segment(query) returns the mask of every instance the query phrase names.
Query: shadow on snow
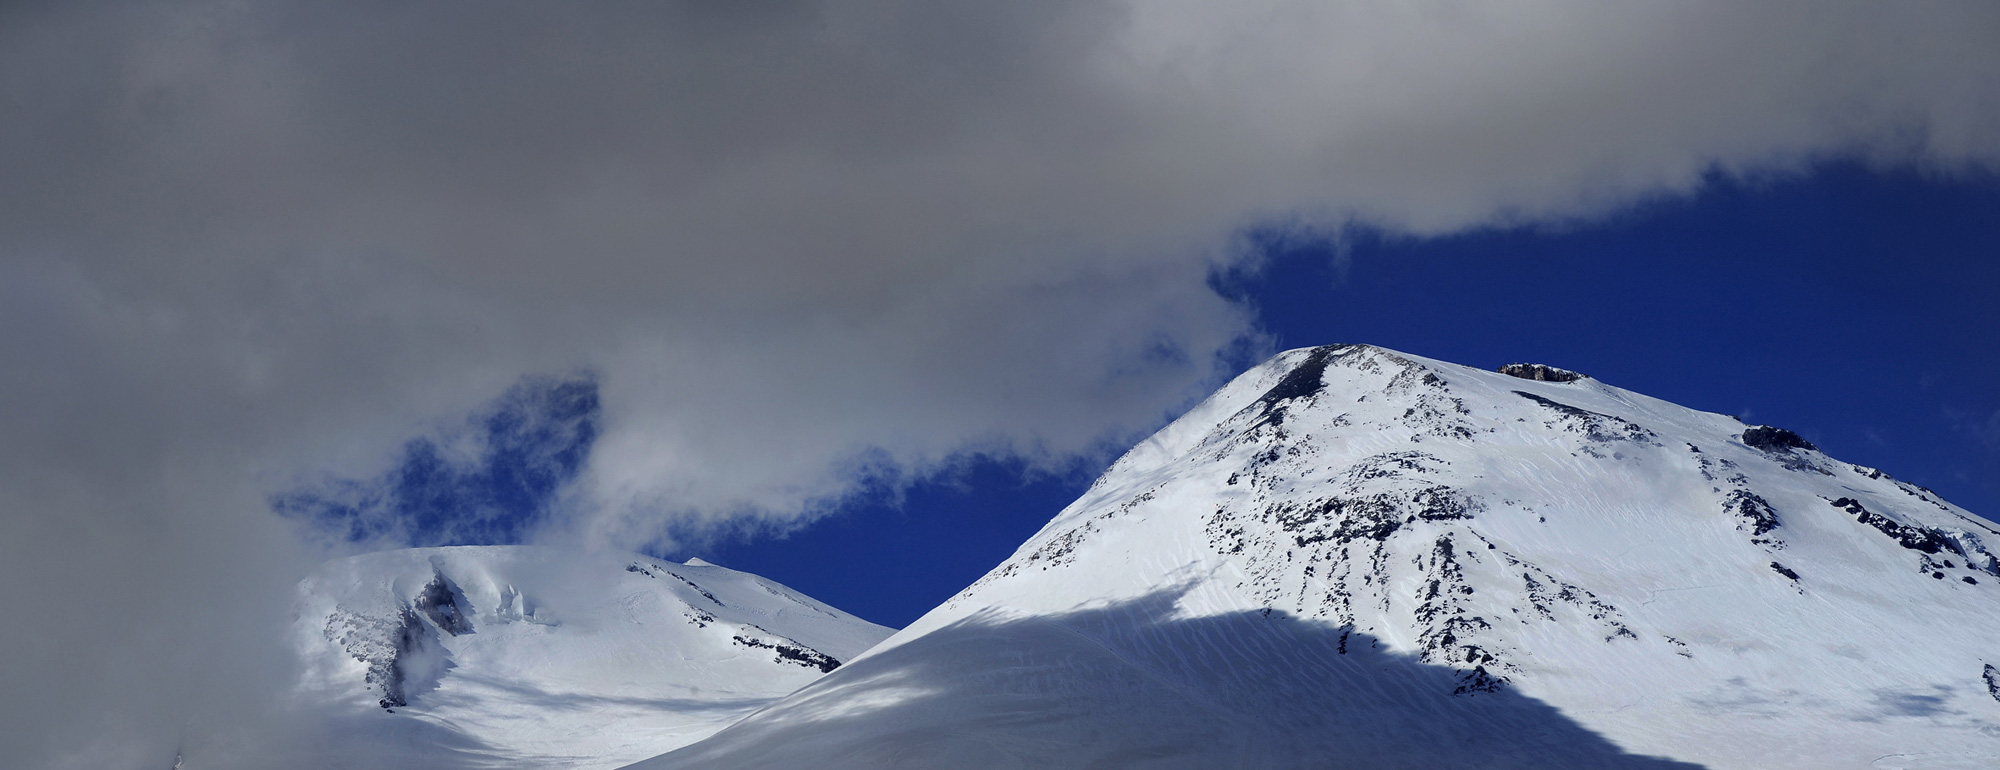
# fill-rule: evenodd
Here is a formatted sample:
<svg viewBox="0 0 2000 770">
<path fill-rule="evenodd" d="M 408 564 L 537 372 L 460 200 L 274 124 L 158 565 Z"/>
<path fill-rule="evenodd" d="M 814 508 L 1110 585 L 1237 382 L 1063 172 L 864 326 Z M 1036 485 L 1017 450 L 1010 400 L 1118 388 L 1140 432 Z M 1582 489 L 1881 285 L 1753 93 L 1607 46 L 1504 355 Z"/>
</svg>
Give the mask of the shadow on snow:
<svg viewBox="0 0 2000 770">
<path fill-rule="evenodd" d="M 1022 618 L 977 615 L 843 667 L 777 704 L 701 742 L 633 767 L 649 769 L 683 767 L 1076 767 L 1557 768 L 1697 770 L 1699 765 L 1627 753 L 1544 702 L 1507 690 L 1454 697 L 1462 672 L 1386 651 L 1369 635 L 1274 613 L 1250 612 L 1178 618 L 1175 608 L 1182 592 L 1171 589 L 1128 602 L 1059 615 Z"/>
</svg>

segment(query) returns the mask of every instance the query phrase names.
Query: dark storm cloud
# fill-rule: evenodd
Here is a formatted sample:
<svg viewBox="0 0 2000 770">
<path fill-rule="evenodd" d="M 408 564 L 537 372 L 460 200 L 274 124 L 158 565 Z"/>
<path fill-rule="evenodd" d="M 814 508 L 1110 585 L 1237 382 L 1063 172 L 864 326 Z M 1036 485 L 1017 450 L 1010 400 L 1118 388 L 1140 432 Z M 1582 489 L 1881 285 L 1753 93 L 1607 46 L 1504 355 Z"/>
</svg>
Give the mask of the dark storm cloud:
<svg viewBox="0 0 2000 770">
<path fill-rule="evenodd" d="M 1561 222 L 1695 187 L 1705 173 L 1780 174 L 1835 154 L 1938 170 L 1991 169 L 2000 152 L 1998 12 L 1990 4 L 1732 3 L 1589 4 L 1061 3 L 851 4 L 10 4 L 0 11 L 0 392 L 0 575 L 9 616 L 6 677 L 7 754 L 84 767 L 180 739 L 205 681 L 265 681 L 234 668 L 282 659 L 271 595 L 310 557 L 263 503 L 301 473 L 379 476 L 412 430 L 499 396 L 523 374 L 593 371 L 601 387 L 603 431 L 568 505 L 568 535 L 625 545 L 743 517 L 788 522 L 847 491 L 862 457 L 915 471 L 968 447 L 1059 458 L 1143 429 L 1212 380 L 1217 352 L 1253 339 L 1246 317 L 1204 284 L 1212 267 L 1245 259 L 1232 238 L 1250 225 L 1326 233 L 1355 222 L 1423 236 L 1499 223 Z M 97 709 L 135 740 L 96 743 L 65 715 Z M 138 680 L 142 693 L 100 710 Z"/>
</svg>

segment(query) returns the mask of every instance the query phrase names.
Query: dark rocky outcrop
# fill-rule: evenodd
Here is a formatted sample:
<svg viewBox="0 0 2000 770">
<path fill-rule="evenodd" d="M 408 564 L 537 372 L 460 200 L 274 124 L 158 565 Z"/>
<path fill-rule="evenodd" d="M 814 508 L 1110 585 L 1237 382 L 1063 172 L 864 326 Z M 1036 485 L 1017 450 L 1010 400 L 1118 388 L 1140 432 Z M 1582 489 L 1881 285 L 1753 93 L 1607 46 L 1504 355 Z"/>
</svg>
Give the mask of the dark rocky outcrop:
<svg viewBox="0 0 2000 770">
<path fill-rule="evenodd" d="M 1765 425 L 1760 425 L 1746 429 L 1741 440 L 1746 445 L 1767 452 L 1787 452 L 1794 449 L 1816 450 L 1817 447 L 1792 431 Z"/>
<path fill-rule="evenodd" d="M 810 668 L 815 668 L 822 672 L 830 672 L 839 667 L 842 662 L 815 650 L 799 645 L 769 641 L 738 635 L 733 637 L 734 641 L 742 646 L 774 650 L 780 662 L 788 662 Z"/>
<path fill-rule="evenodd" d="M 1856 516 L 1859 523 L 1872 527 L 1895 540 L 1904 548 L 1928 554 L 1939 554 L 1945 552 L 1964 556 L 1956 543 L 1940 531 L 1924 527 L 1903 524 L 1868 510 L 1859 501 L 1843 497 L 1832 501 L 1832 505 Z"/>
<path fill-rule="evenodd" d="M 1484 693 L 1490 694 L 1499 692 L 1509 682 L 1505 678 L 1492 675 L 1482 666 L 1476 666 L 1472 671 L 1461 673 L 1452 695 L 1467 696 Z"/>
<path fill-rule="evenodd" d="M 1384 541 L 1406 524 L 1418 521 L 1444 521 L 1470 518 L 1480 503 L 1458 489 L 1430 484 L 1413 490 L 1401 490 L 1361 496 L 1324 498 L 1301 505 L 1288 502 L 1273 503 L 1266 511 L 1267 519 L 1293 535 L 1298 547 L 1329 541 L 1339 546 L 1360 539 Z"/>
<path fill-rule="evenodd" d="M 1833 472 L 1818 462 L 1815 455 L 1797 450 L 1817 450 L 1816 446 L 1794 432 L 1766 425 L 1761 425 L 1747 428 L 1740 439 L 1744 445 L 1761 451 L 1767 457 L 1789 470 L 1810 472 L 1831 476 Z"/>
<path fill-rule="evenodd" d="M 1289 400 L 1317 395 L 1324 387 L 1324 373 L 1334 358 L 1347 351 L 1348 347 L 1335 345 L 1316 348 L 1310 351 L 1306 359 L 1294 367 L 1282 378 L 1259 398 L 1257 403 L 1263 408 L 1264 418 L 1260 421 L 1281 426 L 1285 416 L 1281 403 Z"/>
<path fill-rule="evenodd" d="M 428 618 L 441 630 L 454 636 L 472 633 L 469 607 L 465 606 L 461 593 L 456 586 L 440 572 L 436 572 L 432 581 L 426 584 L 414 601 L 415 610 Z"/>
<path fill-rule="evenodd" d="M 433 669 L 447 663 L 437 651 L 436 631 L 408 606 L 402 606 L 393 617 L 363 615 L 338 607 L 329 617 L 325 632 L 328 639 L 337 642 L 347 654 L 366 665 L 364 680 L 379 696 L 378 705 L 385 709 L 408 706 L 411 696 L 435 686 Z M 419 662 L 418 658 L 439 658 Z"/>
<path fill-rule="evenodd" d="M 1752 536 L 1760 536 L 1780 526 L 1777 514 L 1764 498 L 1746 490 L 1734 490 L 1724 500 L 1724 508 L 1742 521 L 1738 528 L 1748 528 Z"/>
<path fill-rule="evenodd" d="M 369 669 L 365 678 L 367 682 L 380 688 L 384 697 L 377 702 L 384 709 L 409 705 L 406 685 L 411 677 L 406 664 L 407 658 L 418 646 L 427 643 L 429 632 L 407 607 L 400 614 L 400 622 L 392 639 L 394 654 L 386 660 L 369 660 Z"/>
<path fill-rule="evenodd" d="M 1514 363 L 1500 366 L 1496 371 L 1503 374 L 1523 379 L 1548 382 L 1566 383 L 1588 378 L 1588 375 L 1542 364 L 1522 363 Z"/>
</svg>

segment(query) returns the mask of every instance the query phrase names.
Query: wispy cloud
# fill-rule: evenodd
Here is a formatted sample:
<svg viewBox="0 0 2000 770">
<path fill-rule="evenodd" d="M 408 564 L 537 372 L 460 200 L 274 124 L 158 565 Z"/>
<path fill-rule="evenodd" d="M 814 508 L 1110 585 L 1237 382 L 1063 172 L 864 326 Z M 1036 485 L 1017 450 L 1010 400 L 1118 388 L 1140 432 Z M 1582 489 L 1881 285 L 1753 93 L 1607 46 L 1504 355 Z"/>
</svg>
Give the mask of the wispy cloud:
<svg viewBox="0 0 2000 770">
<path fill-rule="evenodd" d="M 1989 416 L 1967 411 L 1957 407 L 1948 405 L 1942 408 L 1942 415 L 1953 430 L 1970 435 L 1979 441 L 2000 451 L 2000 409 Z"/>
<path fill-rule="evenodd" d="M 598 436 L 601 412 L 596 381 L 587 375 L 567 378 L 529 377 L 464 422 L 406 442 L 389 470 L 373 479 L 329 478 L 283 490 L 272 497 L 272 508 L 282 515 L 308 523 L 310 534 L 379 547 L 522 543 L 548 522 L 562 490 L 579 475 Z"/>
</svg>

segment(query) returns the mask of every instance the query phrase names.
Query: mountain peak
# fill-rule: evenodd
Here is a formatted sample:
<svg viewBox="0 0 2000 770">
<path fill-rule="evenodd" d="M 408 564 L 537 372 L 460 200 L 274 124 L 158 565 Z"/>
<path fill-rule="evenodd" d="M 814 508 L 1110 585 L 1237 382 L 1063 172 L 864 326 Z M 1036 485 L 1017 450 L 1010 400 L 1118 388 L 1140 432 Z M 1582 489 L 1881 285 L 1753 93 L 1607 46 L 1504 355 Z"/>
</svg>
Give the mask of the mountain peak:
<svg viewBox="0 0 2000 770">
<path fill-rule="evenodd" d="M 1989 695 L 1991 640 L 1999 637 L 2000 531 L 1919 487 L 1824 455 L 1794 433 L 1674 405 L 1552 367 L 1524 364 L 1489 372 L 1365 345 L 1288 350 L 1247 372 L 1122 457 L 1083 495 L 983 579 L 848 666 L 710 739 L 648 767 L 796 763 L 837 755 L 854 767 L 896 756 L 968 759 L 998 751 L 1025 764 L 1110 762 L 1141 755 L 1171 764 L 1298 765 L 1303 757 L 1345 756 L 1358 766 L 1773 768 L 1846 766 L 1856 757 L 1902 756 L 1903 767 L 2000 766 L 2000 696 Z M 1022 712 L 1049 717 L 1029 726 L 1008 717 Z M 837 735 L 822 715 L 841 712 Z"/>
</svg>

